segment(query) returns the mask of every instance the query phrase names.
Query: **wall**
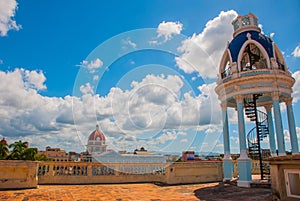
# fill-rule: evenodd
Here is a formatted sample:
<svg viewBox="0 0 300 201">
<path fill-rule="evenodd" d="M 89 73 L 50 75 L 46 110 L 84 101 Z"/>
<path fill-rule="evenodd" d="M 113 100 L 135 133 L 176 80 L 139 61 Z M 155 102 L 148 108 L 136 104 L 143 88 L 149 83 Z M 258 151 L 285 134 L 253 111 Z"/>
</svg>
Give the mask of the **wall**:
<svg viewBox="0 0 300 201">
<path fill-rule="evenodd" d="M 0 189 L 9 189 L 30 188 L 35 188 L 37 187 L 38 181 L 37 174 L 38 162 L 30 161 L 5 160 L 0 160 Z"/>
<path fill-rule="evenodd" d="M 166 173 L 166 179 L 165 183 L 170 184 L 196 183 L 211 182 L 222 181 L 223 177 L 222 162 L 220 161 L 208 161 L 204 162 L 190 162 L 174 163 L 167 168 Z"/>
<path fill-rule="evenodd" d="M 279 199 L 280 200 L 292 201 L 296 200 L 300 200 L 300 198 L 296 198 L 288 197 L 287 195 L 286 184 L 287 182 L 285 178 L 284 171 L 285 170 L 292 170 L 290 169 L 296 170 L 300 170 L 300 154 L 296 154 L 298 155 L 293 155 L 276 157 L 269 159 L 270 164 L 271 180 L 271 186 L 273 195 Z"/>
</svg>

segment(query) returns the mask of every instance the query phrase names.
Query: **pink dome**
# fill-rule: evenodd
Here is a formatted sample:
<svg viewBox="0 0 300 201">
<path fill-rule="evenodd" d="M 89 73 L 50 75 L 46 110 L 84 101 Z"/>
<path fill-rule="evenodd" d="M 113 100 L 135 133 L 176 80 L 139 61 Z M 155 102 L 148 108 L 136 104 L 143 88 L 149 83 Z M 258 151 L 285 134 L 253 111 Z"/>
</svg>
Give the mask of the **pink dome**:
<svg viewBox="0 0 300 201">
<path fill-rule="evenodd" d="M 101 141 L 105 142 L 105 140 L 106 140 L 104 135 L 102 131 L 99 130 L 99 126 L 97 124 L 96 126 L 96 130 L 91 133 L 88 140 L 91 141 Z"/>
</svg>

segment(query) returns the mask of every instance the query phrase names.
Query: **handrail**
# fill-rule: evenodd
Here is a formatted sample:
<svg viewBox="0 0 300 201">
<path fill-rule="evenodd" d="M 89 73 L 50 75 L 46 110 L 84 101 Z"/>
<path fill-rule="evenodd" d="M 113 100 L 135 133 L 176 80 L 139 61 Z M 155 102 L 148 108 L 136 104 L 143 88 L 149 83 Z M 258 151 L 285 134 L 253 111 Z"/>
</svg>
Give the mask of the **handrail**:
<svg viewBox="0 0 300 201">
<path fill-rule="evenodd" d="M 221 78 L 223 79 L 231 75 L 232 74 L 231 69 L 230 67 L 226 69 L 221 73 Z"/>
</svg>

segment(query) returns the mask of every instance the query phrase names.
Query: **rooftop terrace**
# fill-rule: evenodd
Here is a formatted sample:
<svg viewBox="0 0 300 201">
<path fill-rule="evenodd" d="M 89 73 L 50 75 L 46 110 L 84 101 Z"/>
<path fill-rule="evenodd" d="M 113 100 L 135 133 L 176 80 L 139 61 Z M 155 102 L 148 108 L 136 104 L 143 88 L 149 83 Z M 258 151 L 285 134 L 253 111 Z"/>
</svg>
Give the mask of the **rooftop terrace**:
<svg viewBox="0 0 300 201">
<path fill-rule="evenodd" d="M 185 200 L 192 201 L 196 200 L 217 201 L 225 200 L 230 201 L 239 200 L 248 201 L 253 200 L 268 201 L 272 200 L 271 190 L 268 188 L 243 188 L 232 185 L 220 183 L 197 184 L 168 186 L 161 186 L 147 183 L 145 184 L 117 184 L 95 185 L 40 185 L 38 189 L 14 190 L 1 191 L 0 196 L 0 201 L 9 200 L 18 200 L 29 201 L 33 200 L 62 201 L 90 200 L 127 201 L 139 200 L 144 201 L 161 201 L 168 200 L 166 201 L 176 200 L 180 201 Z"/>
</svg>

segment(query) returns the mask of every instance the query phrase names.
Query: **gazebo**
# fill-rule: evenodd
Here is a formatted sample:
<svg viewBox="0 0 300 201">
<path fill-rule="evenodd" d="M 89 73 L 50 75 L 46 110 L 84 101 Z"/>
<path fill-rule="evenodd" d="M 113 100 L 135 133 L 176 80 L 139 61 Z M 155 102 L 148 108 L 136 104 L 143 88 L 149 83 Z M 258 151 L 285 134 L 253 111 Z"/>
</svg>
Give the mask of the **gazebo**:
<svg viewBox="0 0 300 201">
<path fill-rule="evenodd" d="M 234 30 L 232 41 L 228 43 L 221 60 L 219 70 L 217 85 L 215 90 L 221 103 L 223 120 L 224 158 L 224 180 L 232 179 L 232 161 L 230 151 L 230 146 L 227 108 L 231 107 L 236 109 L 238 116 L 238 129 L 240 152 L 240 156 L 238 159 L 238 169 L 239 175 L 238 186 L 249 187 L 252 180 L 250 158 L 256 159 L 260 159 L 262 168 L 262 158 L 261 141 L 265 138 L 269 138 L 270 156 L 281 156 L 286 154 L 282 121 L 280 107 L 280 103 L 284 102 L 286 106 L 292 153 L 299 153 L 292 103 L 292 90 L 295 80 L 291 75 L 280 50 L 270 37 L 264 35 L 258 25 L 258 18 L 251 13 L 245 16 L 238 16 L 232 23 Z M 246 132 L 245 127 L 245 116 L 253 123 L 254 127 L 250 130 Z M 275 126 L 274 131 L 273 119 Z"/>
</svg>

